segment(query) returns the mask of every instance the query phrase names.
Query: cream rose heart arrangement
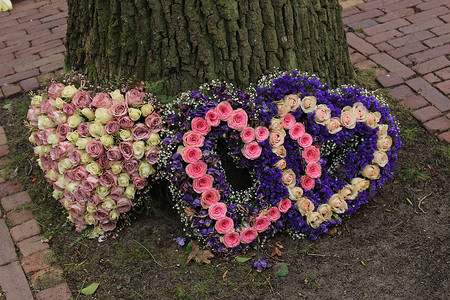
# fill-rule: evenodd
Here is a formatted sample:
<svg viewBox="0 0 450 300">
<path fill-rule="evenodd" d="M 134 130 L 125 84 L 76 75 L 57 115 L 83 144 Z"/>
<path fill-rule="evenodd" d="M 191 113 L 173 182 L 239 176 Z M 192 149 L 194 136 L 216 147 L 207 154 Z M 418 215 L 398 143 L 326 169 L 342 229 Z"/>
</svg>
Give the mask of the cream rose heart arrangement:
<svg viewBox="0 0 450 300">
<path fill-rule="evenodd" d="M 343 87 L 334 91 L 314 77 L 293 72 L 289 74 L 279 73 L 261 79 L 257 86 L 247 92 L 236 90 L 231 85 L 218 82 L 203 85 L 196 91 L 184 93 L 173 103 L 160 108 L 152 96 L 137 89 L 103 92 L 93 92 L 82 86 L 73 86 L 67 83 L 52 83 L 46 92 L 33 97 L 28 117 L 34 129 L 31 140 L 47 179 L 55 188 L 54 196 L 69 212 L 69 218 L 80 232 L 87 226 L 92 227 L 91 236 L 96 236 L 114 228 L 120 214 L 126 213 L 137 204 L 134 200 L 136 191 L 147 192 L 151 178 L 166 178 L 182 220 L 190 233 L 217 252 L 234 254 L 261 243 L 280 230 L 285 230 L 295 237 L 307 236 L 314 239 L 342 221 L 341 217 L 350 215 L 366 202 L 385 181 L 391 177 L 401 144 L 395 120 L 382 100 L 357 87 Z M 235 189 L 227 177 L 230 161 L 233 168 L 247 169 L 251 181 L 248 187 Z"/>
</svg>

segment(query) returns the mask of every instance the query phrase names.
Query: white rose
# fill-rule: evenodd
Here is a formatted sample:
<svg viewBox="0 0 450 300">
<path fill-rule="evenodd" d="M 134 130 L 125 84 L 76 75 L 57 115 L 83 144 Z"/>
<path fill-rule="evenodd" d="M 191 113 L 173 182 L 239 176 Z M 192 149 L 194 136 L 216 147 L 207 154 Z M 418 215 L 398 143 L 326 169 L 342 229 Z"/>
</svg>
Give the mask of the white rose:
<svg viewBox="0 0 450 300">
<path fill-rule="evenodd" d="M 388 125 L 386 124 L 379 124 L 378 127 L 379 130 L 377 134 L 380 136 L 387 136 L 388 134 Z"/>
<path fill-rule="evenodd" d="M 60 201 L 65 209 L 68 210 L 69 210 L 70 206 L 71 205 L 67 199 L 64 198 L 60 200 Z"/>
<path fill-rule="evenodd" d="M 46 153 L 50 153 L 49 152 L 52 147 L 49 145 L 41 145 L 43 146 L 38 146 L 34 147 L 34 153 L 35 153 L 41 156 L 42 155 Z"/>
</svg>

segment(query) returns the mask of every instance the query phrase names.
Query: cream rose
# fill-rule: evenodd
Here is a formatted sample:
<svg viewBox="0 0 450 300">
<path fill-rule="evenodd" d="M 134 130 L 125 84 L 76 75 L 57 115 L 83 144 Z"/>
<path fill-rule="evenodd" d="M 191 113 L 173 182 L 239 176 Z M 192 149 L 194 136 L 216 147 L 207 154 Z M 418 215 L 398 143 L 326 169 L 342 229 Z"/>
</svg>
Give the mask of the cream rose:
<svg viewBox="0 0 450 300">
<path fill-rule="evenodd" d="M 372 128 L 377 128 L 381 117 L 381 113 L 379 112 L 374 112 L 376 113 L 371 113 L 367 114 L 366 121 L 365 119 L 365 124 Z"/>
<path fill-rule="evenodd" d="M 110 192 L 110 189 L 108 187 L 100 185 L 96 189 L 97 194 L 101 197 L 104 198 L 108 196 Z"/>
<path fill-rule="evenodd" d="M 85 152 L 86 153 L 81 154 L 81 156 L 80 160 L 82 164 L 86 164 L 85 165 L 94 160 L 95 159 L 90 156 Z"/>
<path fill-rule="evenodd" d="M 153 106 L 150 104 L 146 104 L 141 107 L 141 112 L 144 117 L 146 117 L 151 114 L 154 110 Z"/>
<path fill-rule="evenodd" d="M 49 170 L 48 170 L 46 175 L 53 181 L 57 181 L 60 176 L 57 172 L 51 169 Z"/>
<path fill-rule="evenodd" d="M 385 167 L 387 165 L 388 161 L 388 157 L 387 153 L 383 151 L 378 151 L 378 150 L 374 152 L 374 158 L 372 162 L 372 163 L 377 165 L 381 167 Z"/>
<path fill-rule="evenodd" d="M 286 104 L 290 109 L 290 111 L 296 111 L 300 106 L 301 101 L 298 95 L 292 94 L 290 95 L 286 95 L 284 98 L 284 100 Z"/>
<path fill-rule="evenodd" d="M 93 214 L 86 214 L 84 217 L 86 224 L 87 225 L 96 225 L 98 221 L 94 218 Z"/>
<path fill-rule="evenodd" d="M 331 116 L 331 110 L 325 104 L 321 104 L 317 106 L 315 110 L 315 114 L 314 118 L 315 122 L 322 125 L 327 125 L 325 124 L 329 123 Z"/>
<path fill-rule="evenodd" d="M 116 90 L 110 93 L 111 98 L 115 100 L 124 101 L 125 101 L 125 99 L 123 95 L 121 93 L 119 89 L 116 89 Z"/>
<path fill-rule="evenodd" d="M 76 143 L 79 138 L 78 132 L 75 131 L 67 133 L 66 137 L 72 144 L 76 144 Z"/>
<path fill-rule="evenodd" d="M 54 103 L 52 104 L 56 107 L 61 110 L 62 110 L 63 106 L 65 102 L 60 98 L 58 98 L 60 97 L 56 98 Z"/>
<path fill-rule="evenodd" d="M 72 168 L 73 166 L 69 159 L 70 158 L 65 158 L 61 160 L 60 160 L 57 165 L 58 165 L 58 169 L 60 174 L 63 174 L 65 170 Z"/>
<path fill-rule="evenodd" d="M 55 126 L 54 122 L 47 117 L 48 116 L 41 115 L 39 116 L 38 117 L 38 128 L 42 130 L 46 130 L 44 129 L 49 128 L 55 127 Z"/>
<path fill-rule="evenodd" d="M 79 114 L 75 113 L 73 115 L 67 118 L 67 124 L 72 128 L 77 128 L 83 121 L 83 119 Z"/>
<path fill-rule="evenodd" d="M 112 209 L 114 210 L 111 210 L 109 215 L 109 219 L 115 221 L 119 220 L 120 214 L 115 210 L 117 209 Z"/>
<path fill-rule="evenodd" d="M 91 139 L 83 138 L 78 138 L 75 144 L 78 148 L 79 149 L 84 150 L 86 148 L 87 142 Z"/>
<path fill-rule="evenodd" d="M 147 144 L 151 147 L 153 147 L 159 145 L 160 141 L 160 138 L 158 134 L 156 133 L 151 133 L 149 138 L 147 140 Z"/>
<path fill-rule="evenodd" d="M 317 101 L 316 97 L 312 96 L 307 96 L 303 98 L 300 105 L 302 109 L 305 113 L 310 113 L 314 111 L 316 109 L 317 105 Z"/>
<path fill-rule="evenodd" d="M 327 130 L 332 134 L 335 134 L 341 131 L 342 129 L 340 118 L 334 117 L 330 119 L 330 120 L 326 125 Z"/>
<path fill-rule="evenodd" d="M 81 110 L 82 115 L 86 117 L 89 121 L 92 121 L 95 117 L 95 116 L 91 109 L 90 109 L 86 107 Z"/>
<path fill-rule="evenodd" d="M 113 119 L 113 116 L 110 114 L 109 113 L 107 108 L 103 107 L 100 107 L 96 109 L 95 114 L 95 121 L 100 123 L 104 125 L 105 124 Z"/>
<path fill-rule="evenodd" d="M 283 159 L 282 159 L 278 161 L 274 164 L 274 167 L 278 167 L 281 171 L 282 170 L 286 168 L 286 161 Z"/>
<path fill-rule="evenodd" d="M 374 165 L 368 165 L 364 167 L 362 171 L 362 176 L 363 176 L 371 180 L 374 180 L 379 178 L 380 176 L 380 170 L 378 166 Z"/>
<path fill-rule="evenodd" d="M 342 109 L 341 118 L 340 118 L 342 126 L 351 129 L 355 128 L 357 119 L 356 116 L 353 111 L 353 108 L 349 106 L 346 106 Z"/>
<path fill-rule="evenodd" d="M 388 125 L 386 124 L 379 124 L 378 127 L 378 133 L 377 131 L 378 136 L 387 136 L 388 134 Z"/>
<path fill-rule="evenodd" d="M 108 149 L 114 144 L 114 140 L 113 136 L 109 135 L 104 135 L 100 137 L 100 141 L 105 148 Z"/>
<path fill-rule="evenodd" d="M 39 154 L 37 155 L 42 155 L 46 153 L 50 153 L 49 152 L 52 147 L 49 145 L 41 145 L 43 146 L 38 146 L 34 147 L 34 153 Z"/>
<path fill-rule="evenodd" d="M 94 176 L 96 175 L 100 175 L 104 172 L 103 171 L 96 162 L 90 162 L 86 167 L 86 169 L 90 174 Z"/>
<path fill-rule="evenodd" d="M 123 187 L 128 187 L 130 183 L 130 177 L 129 175 L 125 173 L 120 173 L 122 174 L 119 174 L 117 180 L 118 182 L 118 186 Z"/>
<path fill-rule="evenodd" d="M 338 192 L 344 199 L 353 200 L 357 197 L 358 193 L 358 191 L 353 185 L 349 184 L 345 186 Z"/>
<path fill-rule="evenodd" d="M 389 136 L 379 136 L 377 143 L 378 150 L 382 151 L 386 151 L 390 149 L 392 145 L 392 138 Z"/>
<path fill-rule="evenodd" d="M 317 212 L 321 214 L 325 221 L 330 221 L 332 217 L 333 212 L 330 205 L 328 204 L 322 204 L 318 207 Z"/>
<path fill-rule="evenodd" d="M 129 116 L 131 120 L 136 121 L 140 118 L 142 113 L 140 109 L 132 108 L 131 107 L 128 111 Z"/>
<path fill-rule="evenodd" d="M 116 202 L 113 200 L 109 198 L 105 198 L 103 201 L 103 204 L 102 202 L 101 207 L 107 211 L 111 211 L 111 210 L 116 208 Z"/>
<path fill-rule="evenodd" d="M 112 172 L 114 172 L 112 173 L 116 175 L 120 173 L 121 173 L 122 169 L 122 164 L 120 162 L 114 161 L 110 161 L 109 164 L 110 167 Z"/>
<path fill-rule="evenodd" d="M 60 141 L 58 136 L 55 134 L 50 134 L 47 138 L 47 143 L 50 144 L 54 147 L 56 147 L 59 141 Z"/>
<path fill-rule="evenodd" d="M 316 212 L 311 212 L 307 214 L 307 222 L 309 226 L 315 229 L 319 227 L 324 222 L 324 218 L 323 217 L 320 213 Z"/>
<path fill-rule="evenodd" d="M 138 172 L 140 177 L 145 179 L 146 178 L 155 173 L 155 168 L 154 170 L 153 166 L 146 162 L 142 161 L 141 161 L 138 168 Z"/>
<path fill-rule="evenodd" d="M 353 112 L 356 117 L 357 122 L 363 122 L 366 120 L 368 112 L 367 108 L 360 102 L 356 102 L 353 106 Z"/>
<path fill-rule="evenodd" d="M 144 156 L 146 148 L 145 143 L 144 141 L 140 140 L 135 142 L 134 141 L 132 148 L 133 146 L 133 154 L 135 158 L 140 159 Z"/>
<path fill-rule="evenodd" d="M 290 107 L 284 102 L 286 101 L 281 100 L 279 101 L 276 102 L 276 103 L 278 110 L 278 116 L 282 117 L 290 111 Z"/>
<path fill-rule="evenodd" d="M 79 90 L 72 85 L 68 86 L 65 86 L 61 93 L 61 96 L 65 98 L 72 98 L 72 96 Z"/>
<path fill-rule="evenodd" d="M 97 211 L 97 206 L 93 205 L 92 205 L 88 203 L 87 205 L 86 203 L 86 211 L 91 214 Z"/>
<path fill-rule="evenodd" d="M 353 178 L 351 181 L 351 183 L 359 192 L 368 189 L 370 185 L 370 181 L 362 178 L 356 177 L 358 178 Z"/>
<path fill-rule="evenodd" d="M 289 198 L 292 200 L 299 200 L 303 195 L 303 189 L 299 187 L 290 187 L 289 189 L 288 187 L 289 194 Z"/>
<path fill-rule="evenodd" d="M 131 141 L 132 139 L 132 132 L 129 130 L 121 129 L 119 132 L 119 136 L 122 141 Z"/>
<path fill-rule="evenodd" d="M 286 152 L 287 154 L 285 147 L 283 146 L 279 146 L 281 147 L 272 148 L 272 152 L 276 154 L 277 156 L 281 158 L 285 158 L 286 156 Z"/>
<path fill-rule="evenodd" d="M 92 122 L 89 126 L 89 131 L 90 135 L 94 137 L 95 138 L 99 138 L 104 135 L 104 126 L 97 122 L 93 123 Z"/>
<path fill-rule="evenodd" d="M 31 100 L 31 103 L 29 103 L 33 106 L 35 106 L 39 108 L 41 105 L 42 100 L 42 96 L 36 95 L 34 95 Z"/>
<path fill-rule="evenodd" d="M 134 185 L 129 185 L 125 190 L 123 194 L 126 197 L 130 199 L 134 199 L 136 190 L 135 189 L 133 186 Z"/>
<path fill-rule="evenodd" d="M 330 205 L 331 209 L 335 212 L 339 214 L 341 214 L 345 212 L 348 208 L 348 206 L 346 202 L 343 197 L 339 194 L 333 194 L 327 202 L 328 205 Z"/>
<path fill-rule="evenodd" d="M 281 122 L 281 119 L 279 118 L 273 118 L 271 121 L 271 125 L 269 126 L 269 130 L 272 132 L 283 132 L 284 130 L 284 128 Z"/>
<path fill-rule="evenodd" d="M 282 173 L 281 183 L 288 187 L 292 187 L 295 186 L 296 182 L 296 176 L 295 172 L 291 169 L 286 169 L 288 170 L 283 170 Z"/>
<path fill-rule="evenodd" d="M 314 211 L 314 205 L 312 202 L 312 201 L 305 197 L 301 197 L 296 203 L 296 205 L 299 211 L 303 216 Z"/>
</svg>

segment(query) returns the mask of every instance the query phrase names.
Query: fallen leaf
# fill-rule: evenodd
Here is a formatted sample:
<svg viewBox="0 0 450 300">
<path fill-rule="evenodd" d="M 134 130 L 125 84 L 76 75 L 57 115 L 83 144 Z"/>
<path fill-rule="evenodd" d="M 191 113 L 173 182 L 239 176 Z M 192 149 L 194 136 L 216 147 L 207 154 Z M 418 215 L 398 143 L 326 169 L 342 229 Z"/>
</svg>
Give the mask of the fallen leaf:
<svg viewBox="0 0 450 300">
<path fill-rule="evenodd" d="M 242 263 L 246 262 L 252 258 L 248 257 L 236 257 L 236 261 Z"/>
<path fill-rule="evenodd" d="M 97 289 L 99 285 L 99 283 L 93 283 L 91 284 L 87 287 L 81 290 L 80 292 L 85 295 L 92 295 Z"/>
<path fill-rule="evenodd" d="M 329 229 L 326 233 L 327 235 L 334 236 L 338 231 L 336 227 Z"/>
<path fill-rule="evenodd" d="M 229 270 L 227 269 L 224 273 L 222 277 L 224 282 L 227 283 L 228 279 L 227 280 L 226 276 Z"/>
<path fill-rule="evenodd" d="M 283 249 L 284 249 L 284 246 L 282 246 L 281 242 L 278 241 L 275 243 L 278 248 Z"/>
<path fill-rule="evenodd" d="M 277 256 L 281 257 L 282 255 L 281 249 L 280 251 L 279 248 L 275 247 L 272 253 L 271 252 L 271 257 Z"/>
<path fill-rule="evenodd" d="M 212 262 L 208 259 L 215 257 L 209 249 L 205 250 L 200 250 L 198 245 L 196 242 L 192 241 L 192 250 L 188 257 L 187 262 L 188 264 L 193 258 L 198 263 L 204 263 L 209 264 Z"/>
<path fill-rule="evenodd" d="M 279 263 L 275 265 L 273 267 L 275 271 L 275 276 L 279 277 L 283 277 L 288 275 L 288 266 L 284 263 Z"/>
</svg>

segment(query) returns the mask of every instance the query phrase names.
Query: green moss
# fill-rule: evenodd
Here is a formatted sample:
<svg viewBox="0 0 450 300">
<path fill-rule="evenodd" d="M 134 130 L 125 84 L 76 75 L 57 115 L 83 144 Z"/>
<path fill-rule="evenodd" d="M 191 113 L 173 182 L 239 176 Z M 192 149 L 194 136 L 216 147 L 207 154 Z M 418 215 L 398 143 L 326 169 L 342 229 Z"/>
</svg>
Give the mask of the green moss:
<svg viewBox="0 0 450 300">
<path fill-rule="evenodd" d="M 55 286 L 64 282 L 63 274 L 61 270 L 50 268 L 52 269 L 48 269 L 41 271 L 40 275 L 37 277 L 32 285 L 34 289 L 41 290 L 47 289 Z"/>
</svg>

